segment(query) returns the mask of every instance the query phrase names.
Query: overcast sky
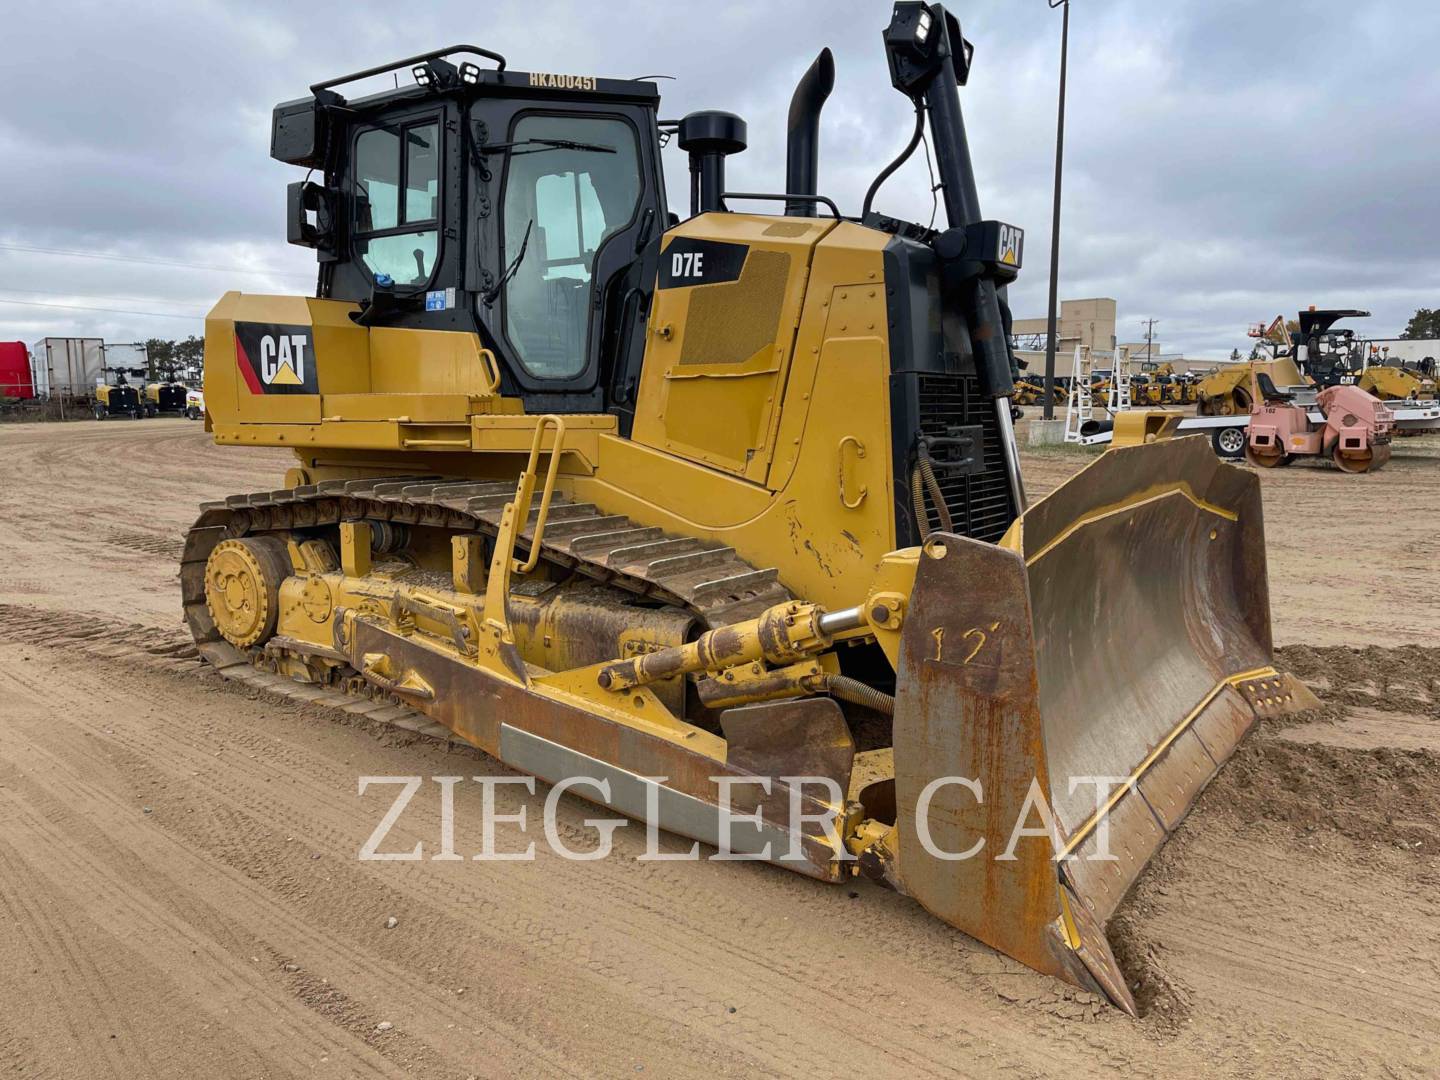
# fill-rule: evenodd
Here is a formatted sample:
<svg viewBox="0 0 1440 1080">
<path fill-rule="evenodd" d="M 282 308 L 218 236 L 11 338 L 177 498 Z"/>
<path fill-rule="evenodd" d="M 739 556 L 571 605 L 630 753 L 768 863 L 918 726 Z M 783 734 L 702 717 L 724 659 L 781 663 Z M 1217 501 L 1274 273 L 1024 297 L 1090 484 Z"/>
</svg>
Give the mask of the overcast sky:
<svg viewBox="0 0 1440 1080">
<path fill-rule="evenodd" d="M 750 149 L 730 162 L 735 188 L 781 190 L 786 106 L 795 81 L 823 45 L 835 50 L 838 80 L 822 121 L 820 189 L 853 214 L 873 174 L 909 137 L 910 106 L 889 84 L 880 39 L 891 5 L 877 2 L 782 3 L 766 0 L 577 3 L 501 0 L 443 3 L 51 2 L 10 7 L 0 86 L 0 340 L 79 335 L 122 341 L 200 333 L 203 313 L 223 291 L 310 292 L 313 256 L 284 242 L 284 186 L 302 173 L 268 159 L 270 108 L 322 78 L 462 40 L 505 52 L 513 69 L 620 76 L 675 75 L 660 83 L 664 118 L 702 107 L 735 110 L 749 121 Z M 1245 326 L 1310 304 L 1371 309 L 1367 337 L 1397 334 L 1415 308 L 1440 306 L 1440 14 L 1433 0 L 1170 0 L 1073 0 L 1060 295 L 1117 299 L 1122 340 L 1138 340 L 1149 317 L 1165 350 L 1219 356 L 1246 344 Z M 1011 296 L 1018 317 L 1045 313 L 1061 15 L 1042 0 L 975 0 L 952 4 L 976 50 L 971 85 L 962 90 L 984 213 L 1027 228 L 1026 268 Z M 931 201 L 920 155 L 885 187 L 877 208 L 928 222 Z M 672 207 L 685 210 L 685 161 L 673 146 L 665 156 Z"/>
</svg>

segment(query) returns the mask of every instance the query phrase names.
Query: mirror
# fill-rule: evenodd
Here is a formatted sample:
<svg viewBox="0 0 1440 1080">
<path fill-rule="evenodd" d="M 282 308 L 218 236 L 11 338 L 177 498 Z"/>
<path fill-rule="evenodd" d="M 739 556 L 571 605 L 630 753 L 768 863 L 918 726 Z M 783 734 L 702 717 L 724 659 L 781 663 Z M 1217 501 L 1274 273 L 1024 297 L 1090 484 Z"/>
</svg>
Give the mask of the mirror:
<svg viewBox="0 0 1440 1080">
<path fill-rule="evenodd" d="M 298 180 L 287 187 L 287 239 L 289 243 L 330 252 L 334 251 L 334 191 L 319 184 Z"/>
</svg>

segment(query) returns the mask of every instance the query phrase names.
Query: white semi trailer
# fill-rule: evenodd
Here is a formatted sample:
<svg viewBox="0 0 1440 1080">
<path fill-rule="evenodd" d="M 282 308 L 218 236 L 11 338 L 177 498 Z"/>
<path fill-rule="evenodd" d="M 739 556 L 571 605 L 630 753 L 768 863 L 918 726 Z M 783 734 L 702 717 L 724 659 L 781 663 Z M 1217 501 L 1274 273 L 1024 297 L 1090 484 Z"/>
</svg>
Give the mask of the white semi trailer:
<svg viewBox="0 0 1440 1080">
<path fill-rule="evenodd" d="M 96 385 L 105 381 L 105 346 L 101 338 L 80 338 L 46 337 L 30 346 L 32 377 L 37 397 L 64 402 L 83 402 L 93 398 Z"/>
</svg>

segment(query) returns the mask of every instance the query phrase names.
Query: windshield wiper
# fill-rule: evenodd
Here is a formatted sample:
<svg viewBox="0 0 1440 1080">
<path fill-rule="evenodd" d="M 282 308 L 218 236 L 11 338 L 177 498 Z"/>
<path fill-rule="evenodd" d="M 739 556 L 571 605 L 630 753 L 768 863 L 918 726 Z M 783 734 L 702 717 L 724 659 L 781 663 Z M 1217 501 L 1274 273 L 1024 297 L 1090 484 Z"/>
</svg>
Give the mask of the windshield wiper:
<svg viewBox="0 0 1440 1080">
<path fill-rule="evenodd" d="M 513 276 L 524 257 L 528 247 L 528 242 L 534 223 L 532 218 L 527 225 L 518 253 L 490 290 L 482 295 L 482 300 L 486 307 L 492 306 L 501 293 L 504 287 Z"/>
<path fill-rule="evenodd" d="M 493 153 L 510 153 L 514 155 L 542 152 L 559 149 L 585 152 L 616 153 L 613 147 L 562 139 L 531 138 L 514 142 L 498 143 L 481 145 L 477 149 L 480 154 L 485 155 Z"/>
</svg>

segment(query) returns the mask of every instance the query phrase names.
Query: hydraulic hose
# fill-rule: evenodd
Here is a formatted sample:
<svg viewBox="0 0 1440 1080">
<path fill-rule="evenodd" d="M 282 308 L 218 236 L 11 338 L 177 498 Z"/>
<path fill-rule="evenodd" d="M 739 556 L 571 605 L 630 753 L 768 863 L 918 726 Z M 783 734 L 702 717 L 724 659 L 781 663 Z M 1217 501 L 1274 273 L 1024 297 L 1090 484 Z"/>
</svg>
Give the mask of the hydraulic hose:
<svg viewBox="0 0 1440 1080">
<path fill-rule="evenodd" d="M 935 505 L 942 531 L 949 533 L 954 533 L 954 526 L 945 501 L 944 496 L 934 472 L 928 455 L 922 454 L 918 463 L 918 467 L 926 488 Z"/>
<path fill-rule="evenodd" d="M 833 697 L 847 702 L 871 709 L 884 715 L 893 717 L 895 706 L 894 697 L 876 689 L 861 681 L 842 675 L 828 675 L 824 683 L 825 691 Z"/>
<path fill-rule="evenodd" d="M 922 451 L 911 473 L 911 493 L 913 510 L 921 542 L 927 540 L 932 531 L 930 520 L 930 509 L 927 505 L 927 493 L 939 520 L 940 530 L 954 533 L 954 525 L 927 451 Z"/>
<path fill-rule="evenodd" d="M 922 543 L 928 539 L 931 531 L 928 512 L 926 506 L 925 493 L 918 463 L 911 472 L 911 486 L 912 508 Z"/>
</svg>

